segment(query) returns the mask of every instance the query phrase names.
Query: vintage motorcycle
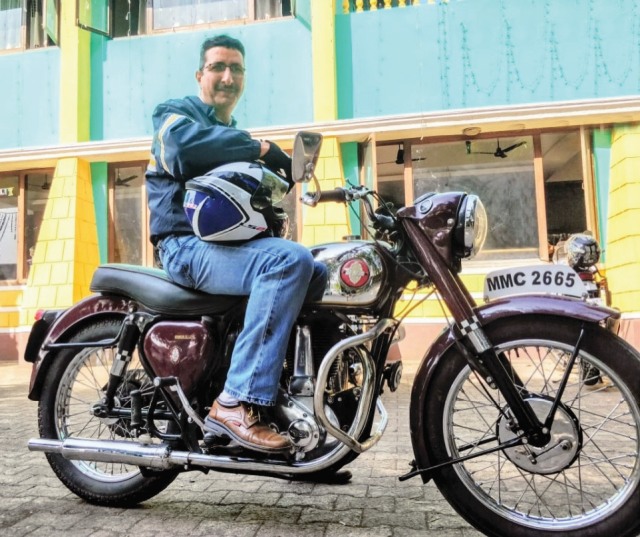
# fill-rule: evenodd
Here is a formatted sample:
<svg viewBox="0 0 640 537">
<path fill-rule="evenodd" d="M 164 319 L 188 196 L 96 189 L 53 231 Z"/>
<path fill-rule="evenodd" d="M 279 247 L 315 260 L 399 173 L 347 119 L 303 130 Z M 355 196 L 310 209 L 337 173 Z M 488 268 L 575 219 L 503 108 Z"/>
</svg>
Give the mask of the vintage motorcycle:
<svg viewBox="0 0 640 537">
<path fill-rule="evenodd" d="M 382 398 L 383 388 L 398 389 L 402 364 L 385 360 L 402 318 L 395 318 L 396 306 L 407 287 L 438 293 L 446 307 L 449 325 L 426 350 L 411 392 L 410 427 L 415 459 L 402 481 L 418 475 L 426 483 L 432 479 L 458 513 L 486 535 L 532 536 L 555 535 L 635 535 L 640 527 L 640 384 L 640 356 L 630 345 L 600 325 L 620 313 L 570 296 L 540 292 L 497 298 L 479 306 L 460 279 L 461 260 L 479 251 L 487 233 L 486 215 L 479 197 L 461 192 L 427 193 L 393 215 L 376 193 L 360 185 L 321 192 L 314 174 L 322 136 L 299 132 L 294 143 L 293 176 L 297 182 L 315 182 L 315 193 L 304 194 L 305 204 L 359 201 L 377 238 L 319 245 L 312 254 L 327 265 L 330 278 L 322 301 L 305 304 L 294 329 L 283 368 L 277 403 L 270 418 L 274 429 L 290 438 L 293 448 L 285 455 L 267 455 L 246 450 L 225 438 L 203 434 L 203 418 L 212 399 L 222 389 L 234 341 L 243 323 L 244 297 L 212 296 L 174 285 L 160 269 L 114 264 L 99 266 L 90 285 L 94 294 L 64 311 L 42 311 L 33 326 L 24 357 L 33 364 L 29 398 L 39 401 L 39 438 L 28 441 L 29 450 L 45 452 L 53 471 L 70 490 L 87 501 L 103 505 L 132 506 L 165 490 L 180 472 L 193 470 L 250 473 L 297 479 L 332 479 L 345 466 L 378 442 L 388 421 Z M 526 273 L 514 273 L 492 282 L 528 282 L 542 291 L 550 284 L 575 297 L 585 291 L 577 277 L 552 267 Z M 581 370 L 592 365 L 611 379 L 613 390 L 586 390 Z"/>
</svg>

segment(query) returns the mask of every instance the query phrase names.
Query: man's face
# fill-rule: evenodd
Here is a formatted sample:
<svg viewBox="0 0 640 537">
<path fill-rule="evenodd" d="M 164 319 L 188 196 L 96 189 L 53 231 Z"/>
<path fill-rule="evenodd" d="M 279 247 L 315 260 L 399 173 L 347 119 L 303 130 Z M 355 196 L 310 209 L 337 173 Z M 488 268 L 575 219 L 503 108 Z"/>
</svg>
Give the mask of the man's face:
<svg viewBox="0 0 640 537">
<path fill-rule="evenodd" d="M 219 118 L 224 121 L 229 121 L 232 112 L 244 88 L 244 60 L 242 55 L 238 50 L 222 47 L 214 47 L 206 50 L 204 66 L 201 71 L 196 71 L 196 78 L 200 87 L 200 96 L 204 102 L 214 107 Z"/>
</svg>

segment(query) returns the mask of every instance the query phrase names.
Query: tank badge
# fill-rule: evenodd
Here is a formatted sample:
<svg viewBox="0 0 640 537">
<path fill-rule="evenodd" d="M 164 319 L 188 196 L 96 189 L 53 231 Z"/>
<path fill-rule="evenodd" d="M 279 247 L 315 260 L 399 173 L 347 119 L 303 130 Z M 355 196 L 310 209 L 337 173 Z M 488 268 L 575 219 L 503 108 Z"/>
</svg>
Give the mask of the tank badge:
<svg viewBox="0 0 640 537">
<path fill-rule="evenodd" d="M 342 264 L 340 271 L 341 281 L 348 287 L 355 289 L 361 288 L 362 287 L 369 282 L 370 276 L 370 267 L 363 259 L 351 259 Z"/>
<path fill-rule="evenodd" d="M 170 349 L 169 354 L 169 358 L 172 364 L 177 364 L 180 360 L 180 354 L 181 356 L 180 348 L 176 346 L 174 346 Z"/>
</svg>

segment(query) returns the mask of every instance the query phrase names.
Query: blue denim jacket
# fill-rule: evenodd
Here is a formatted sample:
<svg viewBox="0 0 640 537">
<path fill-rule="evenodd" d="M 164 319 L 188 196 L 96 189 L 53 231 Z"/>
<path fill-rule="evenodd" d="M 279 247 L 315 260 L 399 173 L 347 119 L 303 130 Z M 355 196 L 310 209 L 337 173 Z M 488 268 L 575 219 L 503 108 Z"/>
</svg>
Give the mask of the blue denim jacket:
<svg viewBox="0 0 640 537">
<path fill-rule="evenodd" d="M 170 235 L 193 234 L 192 229 L 183 208 L 184 184 L 189 179 L 203 174 L 215 167 L 229 162 L 258 160 L 260 152 L 260 142 L 251 138 L 250 134 L 235 127 L 235 119 L 227 126 L 216 118 L 214 108 L 204 103 L 196 96 L 188 96 L 183 99 L 171 99 L 157 106 L 153 114 L 154 133 L 149 164 L 146 173 L 146 186 L 150 216 L 150 237 L 153 244 Z"/>
</svg>

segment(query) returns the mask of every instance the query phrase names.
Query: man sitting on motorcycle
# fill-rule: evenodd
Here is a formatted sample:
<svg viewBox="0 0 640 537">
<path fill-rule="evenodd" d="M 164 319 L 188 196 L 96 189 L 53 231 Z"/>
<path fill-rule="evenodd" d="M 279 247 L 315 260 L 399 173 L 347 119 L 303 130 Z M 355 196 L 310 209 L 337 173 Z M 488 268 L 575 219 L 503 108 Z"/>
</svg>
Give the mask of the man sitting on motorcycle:
<svg viewBox="0 0 640 537">
<path fill-rule="evenodd" d="M 209 432 L 228 436 L 247 448 L 269 453 L 285 452 L 291 447 L 288 438 L 274 431 L 261 420 L 254 406 L 271 406 L 275 404 L 279 380 L 292 327 L 305 300 L 317 300 L 322 296 L 326 282 L 326 270 L 302 245 L 273 236 L 262 236 L 246 242 L 208 242 L 198 238 L 183 208 L 185 181 L 203 174 L 224 163 L 262 160 L 269 169 L 280 171 L 291 181 L 291 158 L 274 143 L 253 139 L 248 132 L 237 129 L 232 113 L 243 91 L 245 79 L 244 48 L 240 41 L 225 35 L 208 38 L 202 45 L 199 68 L 195 75 L 200 89 L 198 95 L 166 101 L 158 106 L 153 113 L 154 136 L 146 180 L 150 220 L 151 241 L 156 247 L 164 269 L 172 280 L 181 285 L 213 294 L 249 295 L 243 327 L 235 345 L 224 389 L 212 404 L 205 426 Z"/>
</svg>

